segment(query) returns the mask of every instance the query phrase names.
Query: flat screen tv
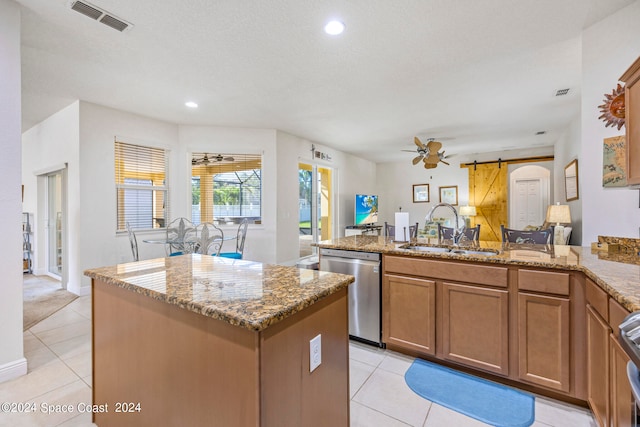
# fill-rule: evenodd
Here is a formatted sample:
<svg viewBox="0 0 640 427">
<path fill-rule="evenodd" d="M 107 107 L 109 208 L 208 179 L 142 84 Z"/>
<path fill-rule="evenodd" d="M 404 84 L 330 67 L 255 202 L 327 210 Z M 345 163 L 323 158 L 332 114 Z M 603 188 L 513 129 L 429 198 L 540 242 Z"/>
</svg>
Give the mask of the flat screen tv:
<svg viewBox="0 0 640 427">
<path fill-rule="evenodd" d="M 363 225 L 376 224 L 378 217 L 378 195 L 372 195 L 356 194 L 355 199 L 355 225 Z"/>
</svg>

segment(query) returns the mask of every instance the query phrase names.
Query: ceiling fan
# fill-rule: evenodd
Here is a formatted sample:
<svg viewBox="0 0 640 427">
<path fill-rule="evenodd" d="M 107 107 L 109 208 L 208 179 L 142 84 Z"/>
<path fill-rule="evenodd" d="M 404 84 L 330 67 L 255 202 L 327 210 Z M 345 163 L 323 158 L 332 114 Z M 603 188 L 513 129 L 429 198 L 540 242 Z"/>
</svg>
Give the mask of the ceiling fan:
<svg viewBox="0 0 640 427">
<path fill-rule="evenodd" d="M 234 161 L 234 158 L 229 156 L 225 157 L 220 154 L 211 157 L 210 158 L 206 152 L 203 157 L 199 158 L 193 157 L 192 160 L 192 166 L 199 165 L 208 165 L 212 163 L 224 161 Z"/>
<path fill-rule="evenodd" d="M 417 151 L 418 155 L 412 161 L 413 165 L 417 164 L 422 160 L 426 169 L 436 168 L 439 162 L 449 165 L 449 163 L 443 160 L 451 156 L 445 156 L 443 151 L 439 152 L 440 148 L 442 148 L 442 143 L 430 137 L 426 145 L 421 142 L 418 137 L 414 137 L 414 142 L 417 147 Z M 414 152 L 414 150 L 403 150 L 401 151 Z"/>
</svg>

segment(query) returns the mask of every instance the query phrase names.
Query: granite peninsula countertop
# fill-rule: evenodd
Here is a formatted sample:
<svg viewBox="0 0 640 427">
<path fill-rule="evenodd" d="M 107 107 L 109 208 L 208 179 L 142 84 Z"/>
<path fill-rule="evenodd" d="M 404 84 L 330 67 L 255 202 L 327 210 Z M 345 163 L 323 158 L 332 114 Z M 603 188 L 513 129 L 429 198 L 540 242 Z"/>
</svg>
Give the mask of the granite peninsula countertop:
<svg viewBox="0 0 640 427">
<path fill-rule="evenodd" d="M 195 254 L 148 260 L 86 270 L 84 274 L 90 277 L 194 312 L 254 331 L 260 331 L 302 310 L 320 300 L 346 287 L 354 281 L 354 276 L 310 270 L 303 270 L 291 267 L 218 257 Z"/>
<path fill-rule="evenodd" d="M 596 283 L 630 312 L 640 310 L 640 257 L 634 254 L 594 252 L 588 247 L 558 245 L 550 247 L 543 245 L 527 245 L 509 244 L 505 246 L 500 242 L 481 241 L 474 249 L 499 251 L 496 255 L 489 256 L 446 252 L 428 252 L 402 248 L 407 243 L 397 243 L 388 238 L 377 236 L 358 235 L 318 242 L 316 246 L 324 248 L 374 252 L 390 255 L 398 255 L 500 264 L 580 271 Z M 437 239 L 427 238 L 418 238 L 411 243 L 432 246 L 451 246 L 439 244 Z"/>
</svg>

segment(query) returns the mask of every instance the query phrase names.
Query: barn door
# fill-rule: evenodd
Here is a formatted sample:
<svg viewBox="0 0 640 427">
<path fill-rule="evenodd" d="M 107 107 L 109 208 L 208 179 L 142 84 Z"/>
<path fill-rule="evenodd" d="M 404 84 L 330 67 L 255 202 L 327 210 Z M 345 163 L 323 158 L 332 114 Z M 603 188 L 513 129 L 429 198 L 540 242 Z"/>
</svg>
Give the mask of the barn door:
<svg viewBox="0 0 640 427">
<path fill-rule="evenodd" d="M 507 218 L 508 214 L 507 203 L 508 194 L 507 190 L 508 178 L 507 163 L 504 162 L 500 163 L 492 163 L 473 165 L 468 165 L 469 183 L 469 193 L 470 204 L 476 206 L 477 215 L 471 218 L 472 227 L 480 223 L 480 240 L 495 241 L 501 241 L 500 230 L 500 224 L 507 225 Z"/>
</svg>

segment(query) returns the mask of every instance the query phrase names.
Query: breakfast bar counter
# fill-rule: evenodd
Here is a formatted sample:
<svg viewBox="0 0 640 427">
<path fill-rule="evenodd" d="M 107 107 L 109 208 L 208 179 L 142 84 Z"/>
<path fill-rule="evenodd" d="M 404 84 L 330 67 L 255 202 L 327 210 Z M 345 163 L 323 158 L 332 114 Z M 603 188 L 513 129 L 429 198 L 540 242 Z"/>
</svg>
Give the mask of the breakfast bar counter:
<svg viewBox="0 0 640 427">
<path fill-rule="evenodd" d="M 93 404 L 102 411 L 94 413 L 94 422 L 99 426 L 178 425 L 262 426 L 326 425 L 349 426 L 347 286 L 354 280 L 352 276 L 201 255 L 184 255 L 87 270 L 85 274 L 92 278 Z M 321 336 L 320 366 L 310 371 L 310 340 Z"/>
</svg>

